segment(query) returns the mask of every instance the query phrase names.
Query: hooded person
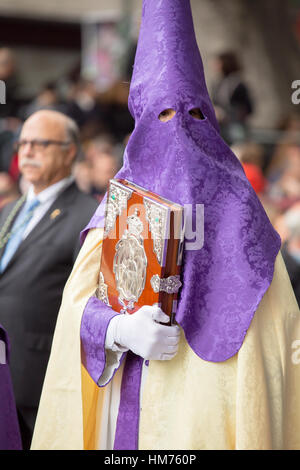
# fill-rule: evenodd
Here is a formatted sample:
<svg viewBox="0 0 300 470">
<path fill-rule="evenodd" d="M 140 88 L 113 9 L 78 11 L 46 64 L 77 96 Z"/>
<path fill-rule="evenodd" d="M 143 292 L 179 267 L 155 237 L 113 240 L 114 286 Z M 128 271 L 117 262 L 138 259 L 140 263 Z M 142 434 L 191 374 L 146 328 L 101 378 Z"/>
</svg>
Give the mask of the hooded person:
<svg viewBox="0 0 300 470">
<path fill-rule="evenodd" d="M 10 347 L 8 337 L 6 332 L 0 324 L 0 450 L 21 450 L 22 446 L 16 407 L 9 365 L 9 359 Z"/>
<path fill-rule="evenodd" d="M 204 207 L 204 245 L 195 237 L 186 238 L 179 299 L 174 326 L 163 325 L 168 319 L 158 307 L 144 306 L 133 315 L 118 314 L 97 297 L 105 208 L 105 198 L 82 234 L 83 245 L 65 289 L 55 333 L 32 444 L 34 449 L 300 449 L 300 394 L 298 388 L 300 376 L 300 322 L 299 311 L 280 252 L 280 239 L 268 219 L 238 160 L 221 138 L 205 82 L 202 60 L 197 46 L 189 0 L 144 0 L 141 27 L 129 97 L 129 108 L 135 120 L 135 128 L 126 147 L 123 166 L 116 177 L 124 178 L 179 204 L 190 207 L 192 217 L 197 226 L 197 206 Z"/>
</svg>

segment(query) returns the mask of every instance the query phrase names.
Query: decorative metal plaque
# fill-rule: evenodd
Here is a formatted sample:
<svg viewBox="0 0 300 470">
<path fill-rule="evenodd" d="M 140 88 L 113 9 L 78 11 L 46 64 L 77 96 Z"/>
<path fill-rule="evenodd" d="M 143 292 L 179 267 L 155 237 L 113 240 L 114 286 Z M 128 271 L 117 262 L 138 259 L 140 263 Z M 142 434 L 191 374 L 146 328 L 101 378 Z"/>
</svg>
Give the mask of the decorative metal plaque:
<svg viewBox="0 0 300 470">
<path fill-rule="evenodd" d="M 143 228 L 143 224 L 141 220 L 138 216 L 138 212 L 136 209 L 135 213 L 127 218 L 128 229 L 124 231 L 123 235 L 116 245 L 116 251 L 113 264 L 113 270 L 119 295 L 119 302 L 125 308 L 121 311 L 124 313 L 128 308 L 130 310 L 134 309 L 134 305 L 138 300 L 142 293 L 145 287 L 146 277 L 147 259 L 144 247 L 144 241 L 142 236 Z M 124 301 L 128 302 L 127 306 Z"/>
<path fill-rule="evenodd" d="M 166 223 L 168 214 L 168 210 L 161 206 L 155 203 L 144 198 L 144 203 L 146 211 L 146 218 L 149 224 L 149 228 L 152 235 L 153 241 L 153 250 L 156 255 L 159 264 L 162 265 L 164 250 L 166 232 L 165 234 L 166 227 Z"/>
<path fill-rule="evenodd" d="M 161 292 L 165 292 L 169 294 L 173 294 L 177 293 L 182 285 L 179 275 L 170 276 L 167 278 L 160 278 L 157 274 L 152 277 L 150 282 L 154 292 L 157 293 Z"/>
<path fill-rule="evenodd" d="M 97 288 L 96 295 L 98 298 L 100 300 L 108 306 L 111 306 L 109 302 L 108 295 L 108 287 L 106 283 L 105 282 L 104 277 L 102 272 L 100 272 L 98 290 Z"/>
<path fill-rule="evenodd" d="M 111 181 L 110 186 L 110 190 L 108 196 L 106 210 L 105 228 L 104 233 L 104 237 L 106 237 L 110 231 L 114 226 L 117 218 L 127 206 L 127 203 L 130 198 L 132 194 L 132 190 L 120 186 Z"/>
</svg>

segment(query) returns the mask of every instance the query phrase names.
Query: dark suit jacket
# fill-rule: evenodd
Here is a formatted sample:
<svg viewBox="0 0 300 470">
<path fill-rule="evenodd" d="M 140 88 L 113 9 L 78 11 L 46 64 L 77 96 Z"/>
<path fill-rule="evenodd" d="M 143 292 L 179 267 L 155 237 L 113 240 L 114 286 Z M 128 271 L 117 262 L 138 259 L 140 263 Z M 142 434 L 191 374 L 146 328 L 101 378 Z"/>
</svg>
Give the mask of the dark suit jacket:
<svg viewBox="0 0 300 470">
<path fill-rule="evenodd" d="M 80 247 L 79 240 L 79 234 L 88 222 L 96 209 L 98 204 L 95 200 L 79 191 L 74 183 L 60 194 L 43 218 L 21 244 L 14 256 L 0 277 L 0 322 L 7 331 L 11 345 L 10 365 L 17 406 L 34 407 L 38 406 L 41 390 L 48 360 L 54 331 L 64 286 L 69 276 Z M 14 204 L 10 203 L 2 210 L 0 216 L 0 230 L 3 225 Z M 54 218 L 50 217 L 55 209 L 59 209 L 60 213 Z M 4 253 L 2 249 L 0 256 Z"/>
<path fill-rule="evenodd" d="M 300 308 L 300 264 L 289 254 L 288 247 L 285 243 L 282 247 L 281 251 L 291 282 L 294 292 L 299 306 Z"/>
</svg>

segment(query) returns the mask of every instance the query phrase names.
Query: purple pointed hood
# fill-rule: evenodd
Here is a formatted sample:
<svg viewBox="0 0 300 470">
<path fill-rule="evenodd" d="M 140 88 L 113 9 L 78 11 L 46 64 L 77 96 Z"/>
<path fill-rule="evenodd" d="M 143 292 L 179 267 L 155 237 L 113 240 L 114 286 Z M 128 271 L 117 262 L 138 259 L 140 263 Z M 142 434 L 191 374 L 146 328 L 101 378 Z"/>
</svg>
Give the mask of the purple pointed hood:
<svg viewBox="0 0 300 470">
<path fill-rule="evenodd" d="M 227 360 L 240 349 L 254 314 L 273 277 L 275 260 L 281 245 L 280 238 L 273 228 L 260 202 L 245 175 L 240 163 L 220 136 L 212 104 L 208 95 L 201 58 L 196 42 L 189 0 L 144 0 L 142 22 L 129 98 L 129 108 L 135 119 L 135 127 L 124 154 L 124 165 L 116 177 L 124 178 L 180 204 L 190 206 L 196 223 L 196 206 L 204 207 L 204 244 L 196 249 L 189 249 L 190 243 L 186 244 L 182 274 L 183 286 L 181 290 L 176 319 L 183 329 L 187 341 L 196 354 L 205 360 L 217 362 Z M 103 203 L 97 211 L 88 228 L 103 225 Z M 161 122 L 158 117 L 163 110 L 173 108 L 177 113 L 169 122 Z M 204 118 L 200 120 L 194 118 L 189 112 L 194 108 L 200 108 Z"/>
<path fill-rule="evenodd" d="M 194 108 L 200 108 L 205 116 L 207 116 L 217 130 L 218 127 L 213 108 L 207 91 L 202 60 L 196 41 L 191 10 L 190 2 L 185 0 L 178 0 L 172 1 L 166 0 L 150 1 L 143 2 L 143 15 L 130 90 L 129 103 L 129 108 L 137 124 L 145 114 L 149 114 L 156 119 L 162 110 L 172 108 L 177 110 L 188 111 Z"/>
</svg>

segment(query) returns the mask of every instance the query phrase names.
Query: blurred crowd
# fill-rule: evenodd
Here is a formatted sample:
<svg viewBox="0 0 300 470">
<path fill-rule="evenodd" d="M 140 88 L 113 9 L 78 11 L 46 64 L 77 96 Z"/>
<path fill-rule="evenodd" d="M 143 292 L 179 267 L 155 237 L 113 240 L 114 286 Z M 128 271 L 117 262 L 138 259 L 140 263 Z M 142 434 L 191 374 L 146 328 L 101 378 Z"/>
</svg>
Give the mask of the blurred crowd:
<svg viewBox="0 0 300 470">
<path fill-rule="evenodd" d="M 30 100 L 19 99 L 18 90 L 18 79 L 16 59 L 12 50 L 5 48 L 0 48 L 0 80 L 4 81 L 6 86 L 6 104 L 0 105 L 0 210 L 5 204 L 27 191 L 27 183 L 20 175 L 18 168 L 18 156 L 15 149 L 24 121 L 35 112 L 42 109 L 46 109 L 60 111 L 73 119 L 77 124 L 80 130 L 80 138 L 81 150 L 73 169 L 75 178 L 79 187 L 83 191 L 92 195 L 100 202 L 105 192 L 108 182 L 115 174 L 122 165 L 122 155 L 129 135 L 133 128 L 134 123 L 127 107 L 128 88 L 129 84 L 125 82 L 116 83 L 113 88 L 105 93 L 98 93 L 94 82 L 82 79 L 77 72 L 56 83 L 48 83 Z"/>
<path fill-rule="evenodd" d="M 94 84 L 77 76 L 67 80 L 62 88 L 61 82 L 45 84 L 44 88 L 28 102 L 18 99 L 16 90 L 18 86 L 16 62 L 13 51 L 7 48 L 0 48 L 0 79 L 6 83 L 6 104 L 0 106 L 0 209 L 26 191 L 27 183 L 19 176 L 18 165 L 18 158 L 15 147 L 23 122 L 34 112 L 40 109 L 52 109 L 61 111 L 75 120 L 80 129 L 81 153 L 74 166 L 73 170 L 76 181 L 81 190 L 93 196 L 100 202 L 104 195 L 109 181 L 122 165 L 123 152 L 134 125 L 127 107 L 128 83 L 120 82 L 105 94 L 99 94 Z M 295 107 L 295 114 L 286 117 L 274 130 L 272 140 L 267 142 L 256 138 L 249 125 L 249 119 L 255 110 L 255 105 L 248 88 L 243 79 L 242 68 L 236 56 L 230 52 L 225 52 L 216 57 L 214 63 L 215 80 L 212 86 L 211 96 L 214 103 L 223 138 L 230 144 L 234 153 L 239 159 L 250 182 L 261 201 L 272 223 L 282 237 L 282 251 L 298 302 L 300 302 L 300 115 Z"/>
</svg>

